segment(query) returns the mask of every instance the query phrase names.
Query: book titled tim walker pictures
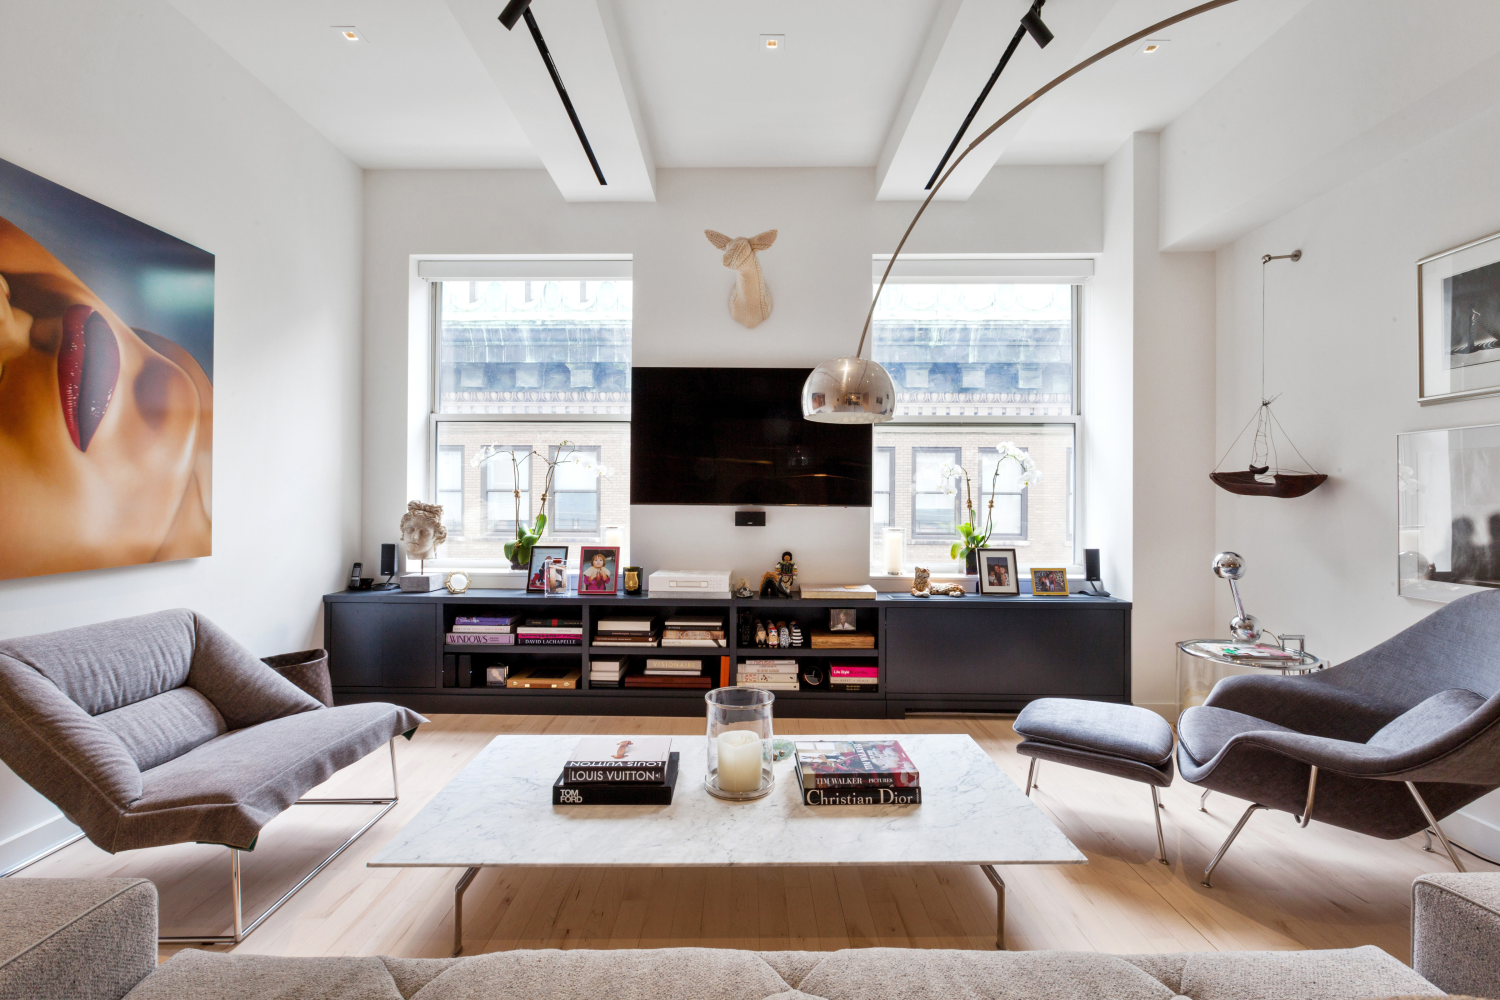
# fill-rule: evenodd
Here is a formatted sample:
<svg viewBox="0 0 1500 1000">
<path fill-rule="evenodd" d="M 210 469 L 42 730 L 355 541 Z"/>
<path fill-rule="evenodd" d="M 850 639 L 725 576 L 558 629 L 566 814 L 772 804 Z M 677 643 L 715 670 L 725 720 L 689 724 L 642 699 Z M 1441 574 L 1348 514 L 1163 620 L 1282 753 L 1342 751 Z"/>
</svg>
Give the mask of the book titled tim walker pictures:
<svg viewBox="0 0 1500 1000">
<path fill-rule="evenodd" d="M 795 748 L 796 769 L 804 803 L 810 805 L 921 804 L 920 776 L 915 764 L 896 740 L 840 741 L 796 741 Z"/>
<path fill-rule="evenodd" d="M 553 787 L 553 805 L 671 805 L 677 777 L 679 754 L 671 751 L 671 737 L 585 737 L 575 747 Z"/>
</svg>

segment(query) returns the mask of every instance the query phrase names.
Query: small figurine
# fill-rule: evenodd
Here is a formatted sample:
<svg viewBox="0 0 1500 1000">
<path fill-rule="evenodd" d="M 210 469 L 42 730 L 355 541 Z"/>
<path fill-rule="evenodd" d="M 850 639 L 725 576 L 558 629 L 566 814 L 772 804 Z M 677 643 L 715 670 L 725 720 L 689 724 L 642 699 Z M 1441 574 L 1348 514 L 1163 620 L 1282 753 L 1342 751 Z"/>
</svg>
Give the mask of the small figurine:
<svg viewBox="0 0 1500 1000">
<path fill-rule="evenodd" d="M 795 621 L 791 623 L 791 646 L 797 648 L 803 647 L 804 642 L 804 637 L 799 623 Z"/>
<path fill-rule="evenodd" d="M 792 641 L 792 634 L 786 622 L 778 622 L 777 626 L 779 634 L 779 644 L 780 648 L 790 648 Z"/>
<path fill-rule="evenodd" d="M 761 620 L 756 620 L 755 625 L 755 646 L 762 648 L 766 647 L 768 638 L 767 632 L 764 624 Z"/>
<path fill-rule="evenodd" d="M 930 573 L 925 567 L 915 567 L 913 586 L 911 592 L 913 596 L 926 598 L 935 595 L 940 595 L 954 597 L 962 597 L 966 594 L 964 588 L 957 583 L 941 584 L 935 584 L 930 582 Z"/>
<path fill-rule="evenodd" d="M 796 587 L 797 568 L 790 551 L 784 551 L 779 563 L 763 575 L 760 588 L 760 596 L 789 598 Z"/>
<path fill-rule="evenodd" d="M 734 591 L 734 597 L 742 599 L 751 598 L 755 596 L 755 591 L 750 588 L 747 578 L 743 577 L 738 579 L 738 584 Z"/>
<path fill-rule="evenodd" d="M 767 646 L 772 649 L 780 646 L 780 639 L 778 629 L 776 623 L 772 622 L 768 622 L 766 631 L 767 635 Z"/>
</svg>

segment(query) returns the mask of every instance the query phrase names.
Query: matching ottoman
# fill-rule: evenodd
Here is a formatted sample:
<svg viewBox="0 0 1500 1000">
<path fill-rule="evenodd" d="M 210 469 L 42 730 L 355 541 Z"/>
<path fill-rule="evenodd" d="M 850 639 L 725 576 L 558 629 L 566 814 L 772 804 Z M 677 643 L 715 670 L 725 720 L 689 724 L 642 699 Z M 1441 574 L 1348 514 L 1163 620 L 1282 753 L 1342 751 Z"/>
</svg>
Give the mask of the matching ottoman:
<svg viewBox="0 0 1500 1000">
<path fill-rule="evenodd" d="M 1014 729 L 1023 739 L 1016 751 L 1032 759 L 1026 783 L 1026 795 L 1030 795 L 1040 760 L 1052 761 L 1146 783 L 1151 789 L 1160 863 L 1168 864 L 1161 827 L 1157 788 L 1170 786 L 1174 776 L 1172 729 L 1162 717 L 1147 709 L 1121 704 L 1061 698 L 1043 698 L 1032 702 L 1015 718 Z"/>
</svg>

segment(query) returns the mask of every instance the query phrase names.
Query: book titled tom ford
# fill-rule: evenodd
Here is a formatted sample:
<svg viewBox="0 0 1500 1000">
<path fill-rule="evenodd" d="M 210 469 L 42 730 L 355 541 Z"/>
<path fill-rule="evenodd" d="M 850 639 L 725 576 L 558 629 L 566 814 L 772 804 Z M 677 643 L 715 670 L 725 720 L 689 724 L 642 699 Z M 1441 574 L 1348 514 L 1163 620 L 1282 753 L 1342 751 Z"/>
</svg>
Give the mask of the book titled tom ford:
<svg viewBox="0 0 1500 1000">
<path fill-rule="evenodd" d="M 666 770 L 666 778 L 662 783 L 639 785 L 567 785 L 561 777 L 553 784 L 553 806 L 586 805 L 671 805 L 678 775 L 679 753 L 671 752 Z"/>
<path fill-rule="evenodd" d="M 804 789 L 802 793 L 803 804 L 811 806 L 856 805 L 919 805 L 921 801 L 921 787 L 898 788 L 880 787 L 876 788 L 848 788 L 832 789 L 812 788 Z"/>
<path fill-rule="evenodd" d="M 560 780 L 563 785 L 617 786 L 662 784 L 666 781 L 671 741 L 670 737 L 646 736 L 642 737 L 586 737 L 578 743 L 565 764 Z"/>
</svg>

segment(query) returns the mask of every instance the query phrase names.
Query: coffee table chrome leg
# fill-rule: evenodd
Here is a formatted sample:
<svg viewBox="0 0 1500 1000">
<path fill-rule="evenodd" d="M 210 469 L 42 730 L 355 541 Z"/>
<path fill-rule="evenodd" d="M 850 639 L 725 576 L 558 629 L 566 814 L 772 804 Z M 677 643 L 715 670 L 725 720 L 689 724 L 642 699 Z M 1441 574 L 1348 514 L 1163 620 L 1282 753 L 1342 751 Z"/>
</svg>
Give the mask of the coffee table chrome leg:
<svg viewBox="0 0 1500 1000">
<path fill-rule="evenodd" d="M 464 893 L 479 871 L 479 867 L 469 867 L 456 884 L 454 892 L 455 903 L 454 914 L 454 948 L 452 954 L 456 958 L 462 951 L 462 906 Z"/>
<path fill-rule="evenodd" d="M 998 950 L 1005 950 L 1005 885 L 992 865 L 985 864 L 979 867 L 993 885 L 997 894 L 997 929 L 996 946 Z"/>
</svg>

